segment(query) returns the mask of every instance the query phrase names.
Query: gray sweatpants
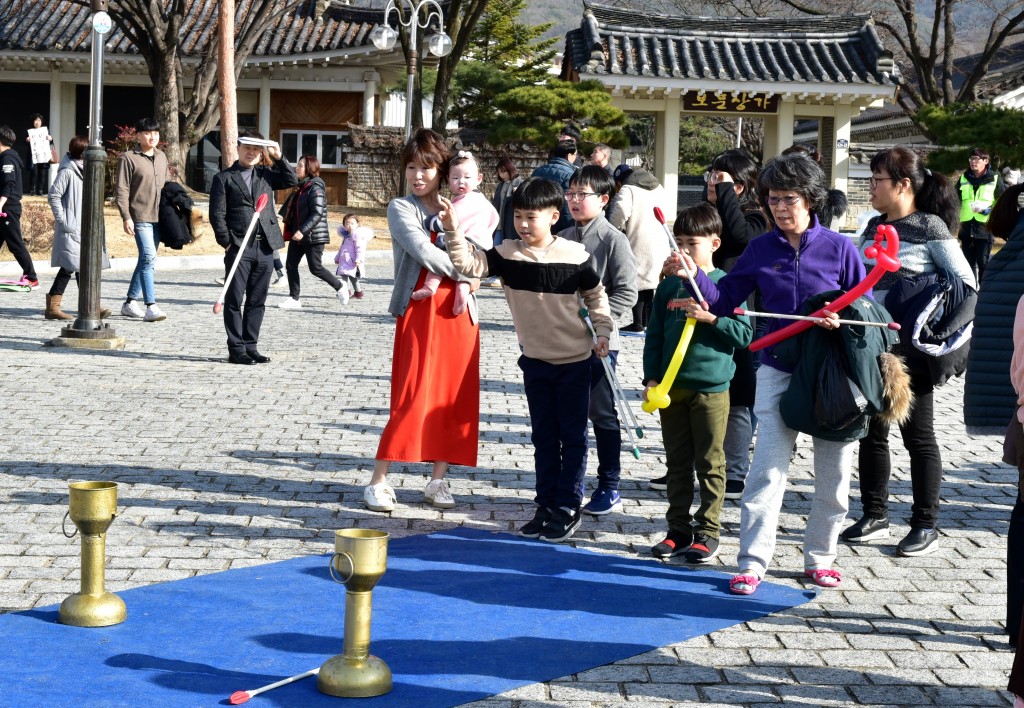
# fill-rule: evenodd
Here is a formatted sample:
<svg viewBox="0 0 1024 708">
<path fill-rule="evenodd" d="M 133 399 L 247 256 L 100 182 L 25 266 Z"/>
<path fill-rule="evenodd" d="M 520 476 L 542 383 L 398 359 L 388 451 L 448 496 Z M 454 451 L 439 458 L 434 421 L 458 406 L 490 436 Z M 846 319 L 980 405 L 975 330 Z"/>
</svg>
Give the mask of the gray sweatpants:
<svg viewBox="0 0 1024 708">
<path fill-rule="evenodd" d="M 758 437 L 741 502 L 740 549 L 737 563 L 741 571 L 752 571 L 763 579 L 774 552 L 779 518 L 784 496 L 791 454 L 798 432 L 786 426 L 779 411 L 780 399 L 788 387 L 791 375 L 768 366 L 761 366 L 757 372 L 757 386 L 754 411 L 758 421 Z M 852 458 L 857 442 L 842 443 L 813 438 L 814 494 L 804 536 L 804 569 L 830 568 L 836 558 L 838 535 L 847 514 Z"/>
</svg>

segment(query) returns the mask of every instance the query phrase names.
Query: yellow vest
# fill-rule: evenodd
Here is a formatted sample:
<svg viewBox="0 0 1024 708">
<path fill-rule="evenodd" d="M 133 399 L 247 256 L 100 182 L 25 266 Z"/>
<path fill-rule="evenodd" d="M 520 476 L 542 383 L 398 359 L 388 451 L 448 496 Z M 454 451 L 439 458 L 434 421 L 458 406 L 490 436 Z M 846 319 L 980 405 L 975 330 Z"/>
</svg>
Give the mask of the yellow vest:
<svg viewBox="0 0 1024 708">
<path fill-rule="evenodd" d="M 986 223 L 990 215 L 976 212 L 972 207 L 972 203 L 980 203 L 982 209 L 990 209 L 995 201 L 995 192 L 997 180 L 993 177 L 991 181 L 981 184 L 977 189 L 967 180 L 965 176 L 961 176 L 958 186 L 960 191 L 961 205 L 960 222 L 966 222 L 974 219 L 980 223 Z"/>
</svg>

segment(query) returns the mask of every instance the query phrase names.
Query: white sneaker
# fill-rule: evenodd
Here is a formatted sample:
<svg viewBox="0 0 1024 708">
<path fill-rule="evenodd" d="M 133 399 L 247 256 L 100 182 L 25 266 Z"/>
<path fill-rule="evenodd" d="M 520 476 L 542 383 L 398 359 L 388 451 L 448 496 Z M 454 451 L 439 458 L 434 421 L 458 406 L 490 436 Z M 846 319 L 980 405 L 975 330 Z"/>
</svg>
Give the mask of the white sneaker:
<svg viewBox="0 0 1024 708">
<path fill-rule="evenodd" d="M 389 512 L 394 510 L 397 501 L 395 493 L 392 487 L 385 482 L 381 482 L 374 485 L 369 485 L 364 488 L 363 500 L 367 508 L 373 511 Z"/>
<path fill-rule="evenodd" d="M 138 319 L 144 317 L 146 313 L 138 303 L 137 301 L 131 300 L 123 304 L 121 308 L 121 315 L 126 317 Z"/>
<path fill-rule="evenodd" d="M 148 306 L 143 318 L 147 322 L 153 322 L 165 320 L 167 316 L 155 303 Z"/>
<path fill-rule="evenodd" d="M 425 500 L 437 508 L 448 509 L 455 507 L 455 501 L 450 491 L 446 480 L 442 479 L 432 479 L 427 484 L 424 490 L 424 494 Z"/>
<path fill-rule="evenodd" d="M 289 297 L 279 303 L 278 306 L 280 309 L 293 310 L 297 310 L 301 309 L 301 300 L 295 299 Z"/>
<path fill-rule="evenodd" d="M 342 305 L 347 305 L 349 301 L 350 297 L 348 290 L 348 286 L 346 284 L 342 284 L 341 288 L 337 290 L 336 295 L 338 299 Z"/>
</svg>

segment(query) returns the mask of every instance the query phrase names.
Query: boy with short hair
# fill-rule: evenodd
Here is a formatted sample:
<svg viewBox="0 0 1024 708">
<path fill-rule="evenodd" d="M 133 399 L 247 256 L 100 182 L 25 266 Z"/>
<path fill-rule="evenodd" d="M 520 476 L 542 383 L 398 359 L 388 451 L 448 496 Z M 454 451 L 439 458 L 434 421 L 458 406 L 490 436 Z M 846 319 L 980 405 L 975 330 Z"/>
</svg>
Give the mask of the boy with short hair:
<svg viewBox="0 0 1024 708">
<path fill-rule="evenodd" d="M 609 363 L 615 368 L 620 344 L 618 322 L 626 313 L 630 313 L 637 300 L 637 264 L 627 237 L 605 219 L 604 210 L 614 191 L 614 181 L 604 169 L 596 165 L 586 165 L 572 177 L 566 197 L 575 225 L 557 234 L 561 237 L 581 243 L 591 255 L 594 267 L 601 279 L 607 296 L 613 324 L 609 345 Z M 612 388 L 599 361 L 592 360 L 592 384 L 588 417 L 593 425 L 598 461 L 598 484 L 590 500 L 581 510 L 597 517 L 623 508 L 619 492 L 621 441 L 621 431 Z"/>
<path fill-rule="evenodd" d="M 3 124 L 0 128 L 0 248 L 5 243 L 22 269 L 23 275 L 18 284 L 28 286 L 32 289 L 38 288 L 39 282 L 31 256 L 24 242 L 20 225 L 22 212 L 23 180 L 23 164 L 17 151 L 13 149 L 16 139 L 15 131 Z"/>
<path fill-rule="evenodd" d="M 470 249 L 460 229 L 450 201 L 441 197 L 442 210 L 438 215 L 445 230 L 445 242 L 452 262 L 463 275 L 480 278 L 490 275 L 500 276 L 523 353 L 518 362 L 523 372 L 535 450 L 537 511 L 533 519 L 519 530 L 520 535 L 552 542 L 569 540 L 581 523 L 582 483 L 586 467 L 587 445 L 587 418 L 591 381 L 592 355 L 606 356 L 613 327 L 603 286 L 584 246 L 551 234 L 565 196 L 557 183 L 532 177 L 521 184 L 511 197 L 515 225 L 520 239 L 507 240 L 486 251 Z M 579 314 L 578 297 L 582 297 L 590 312 L 598 336 L 596 345 Z"/>
<path fill-rule="evenodd" d="M 666 538 L 652 548 L 653 556 L 664 559 L 683 554 L 688 563 L 707 563 L 718 554 L 720 527 L 719 519 L 724 499 L 726 478 L 723 446 L 730 404 L 728 390 L 735 368 L 733 353 L 735 348 L 749 346 L 753 332 L 746 318 L 737 316 L 720 318 L 698 307 L 693 316 L 697 321 L 682 364 L 669 392 L 671 403 L 660 411 L 666 452 L 668 508 L 666 515 L 669 530 Z M 643 362 L 646 400 L 648 391 L 662 380 L 686 322 L 685 308 L 692 300 L 683 278 L 673 275 L 664 279 L 656 290 L 645 342 Z M 722 223 L 715 207 L 706 202 L 680 212 L 673 229 L 676 243 L 716 283 L 726 272 L 713 266 L 712 255 L 721 245 Z M 695 467 L 700 488 L 700 507 L 694 515 L 689 512 L 694 498 L 693 471 Z"/>
</svg>

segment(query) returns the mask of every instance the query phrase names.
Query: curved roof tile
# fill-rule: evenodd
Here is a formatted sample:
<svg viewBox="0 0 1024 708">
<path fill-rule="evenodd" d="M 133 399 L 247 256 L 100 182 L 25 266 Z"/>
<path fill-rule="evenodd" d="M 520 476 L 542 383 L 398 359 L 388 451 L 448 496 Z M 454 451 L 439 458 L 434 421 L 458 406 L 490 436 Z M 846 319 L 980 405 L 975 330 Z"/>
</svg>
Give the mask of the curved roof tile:
<svg viewBox="0 0 1024 708">
<path fill-rule="evenodd" d="M 899 78 L 890 53 L 882 46 L 870 15 L 860 14 L 806 18 L 754 18 L 645 15 L 590 3 L 579 28 L 566 34 L 565 61 L 575 73 L 732 81 L 756 81 L 773 80 L 800 83 L 819 83 L 895 85 Z"/>
</svg>

